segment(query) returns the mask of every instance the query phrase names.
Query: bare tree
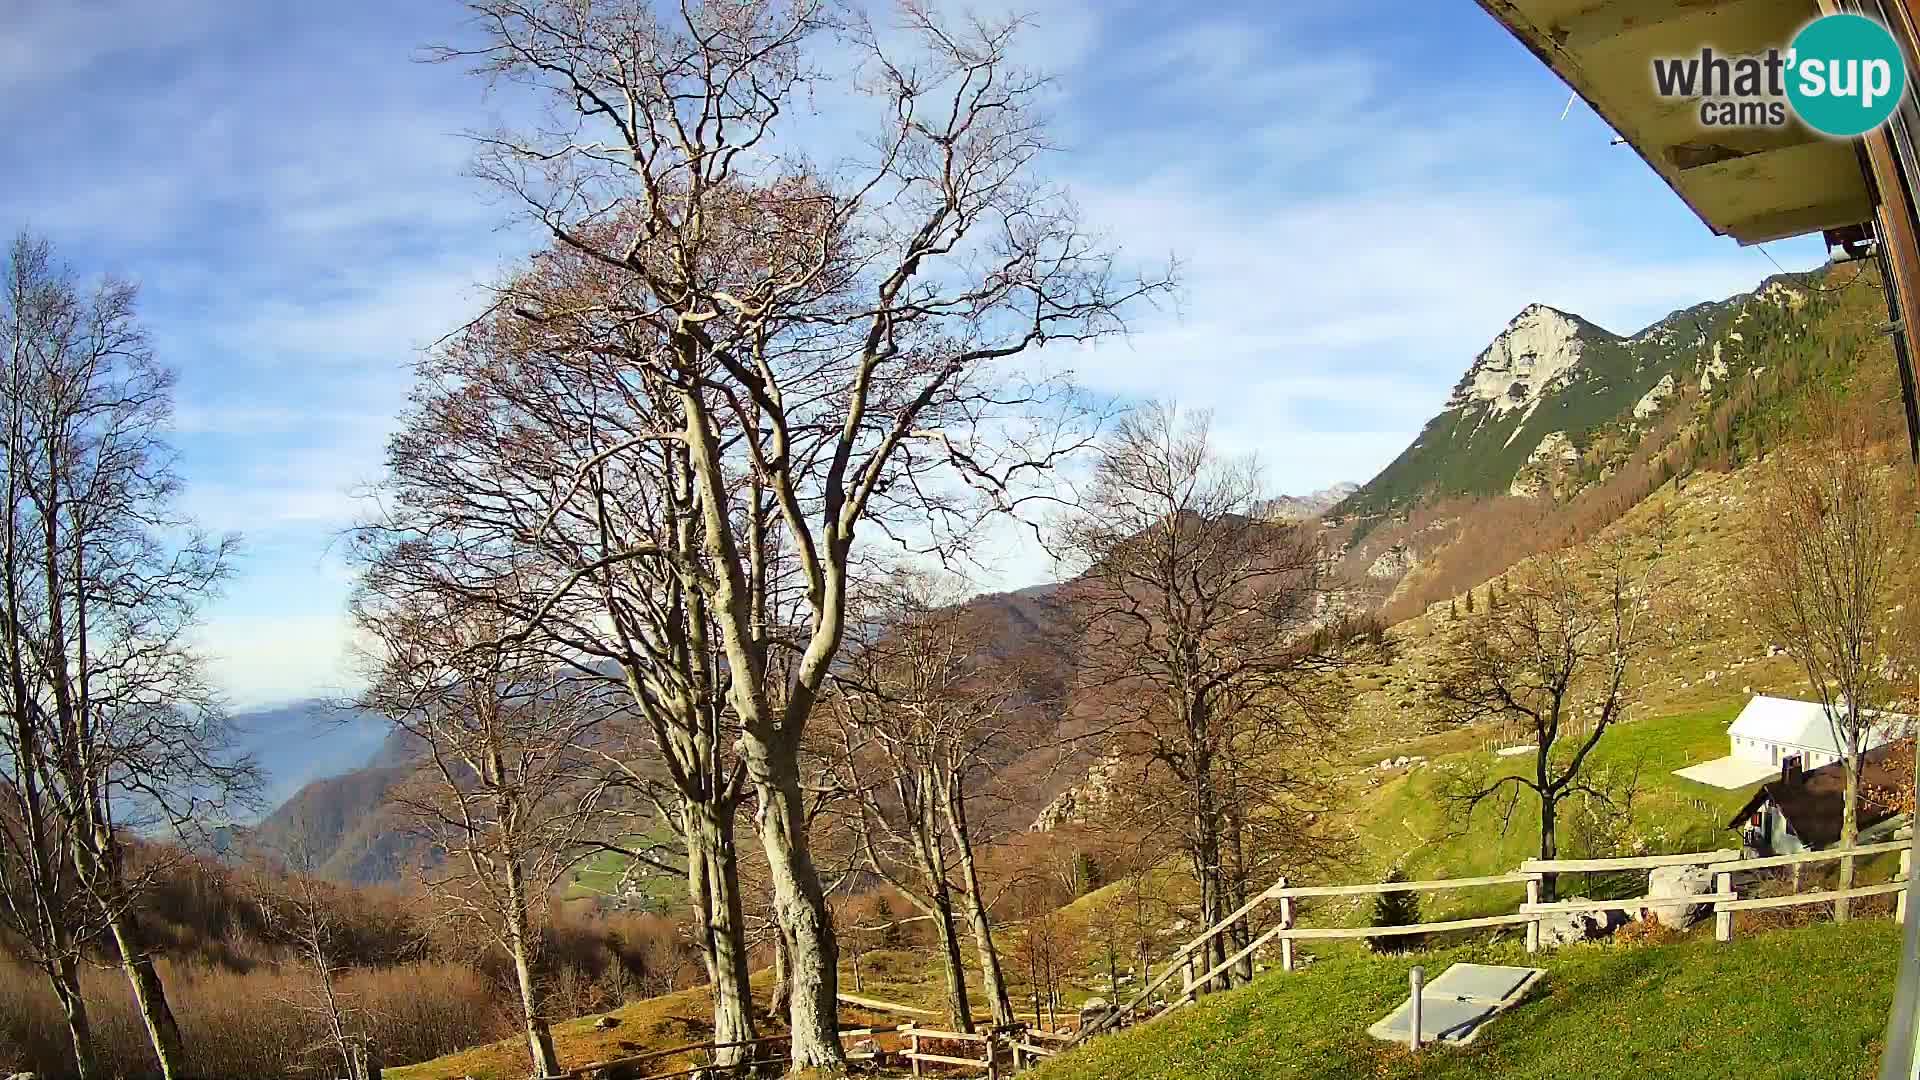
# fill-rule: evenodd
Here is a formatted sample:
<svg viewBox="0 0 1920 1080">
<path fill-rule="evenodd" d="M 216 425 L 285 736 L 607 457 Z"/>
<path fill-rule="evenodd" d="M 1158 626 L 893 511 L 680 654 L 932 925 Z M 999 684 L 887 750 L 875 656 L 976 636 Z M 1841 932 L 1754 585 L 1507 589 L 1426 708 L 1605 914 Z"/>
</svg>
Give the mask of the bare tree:
<svg viewBox="0 0 1920 1080">
<path fill-rule="evenodd" d="M 538 968 L 536 926 L 550 893 L 583 855 L 582 829 L 605 785 L 604 772 L 586 752 L 609 709 L 598 684 L 556 666 L 537 650 L 508 644 L 494 613 L 441 595 L 392 590 L 375 564 L 354 603 L 357 624 L 374 648 L 374 678 L 362 702 L 418 741 L 426 760 L 414 782 L 397 788 L 394 798 L 444 859 L 422 869 L 434 899 L 488 936 L 512 964 L 532 1066 L 539 1077 L 559 1074 Z"/>
<path fill-rule="evenodd" d="M 1523 795 L 1530 792 L 1539 805 L 1539 858 L 1554 859 L 1559 847 L 1558 817 L 1562 802 L 1575 795 L 1604 802 L 1617 797 L 1611 787 L 1591 782 L 1590 756 L 1613 725 L 1622 719 L 1635 700 L 1637 667 L 1664 632 L 1652 581 L 1662 550 L 1665 526 L 1657 520 L 1646 528 L 1614 534 L 1585 550 L 1547 553 L 1509 575 L 1499 602 L 1454 622 L 1437 663 L 1430 695 L 1451 722 L 1464 724 L 1492 718 L 1517 727 L 1534 745 L 1531 772 L 1486 774 L 1471 771 L 1454 774 L 1445 787 L 1447 794 L 1468 817 L 1484 804 L 1496 807 L 1504 823 L 1510 823 Z M 1543 899 L 1550 902 L 1557 896 L 1557 876 L 1543 877 Z"/>
<path fill-rule="evenodd" d="M 73 841 L 67 834 L 71 822 L 54 812 L 40 786 L 40 732 L 28 713 L 11 710 L 0 743 L 0 853 L 0 923 L 9 933 L 22 959 L 46 977 L 61 1006 L 72 1045 L 77 1077 L 88 1080 L 97 1074 L 92 1026 L 78 975 L 84 952 L 103 932 L 97 906 L 91 903 L 67 856 Z"/>
<path fill-rule="evenodd" d="M 1337 588 L 1324 572 L 1328 560 L 1310 529 L 1259 519 L 1258 474 L 1252 462 L 1221 457 L 1212 444 L 1206 414 L 1181 415 L 1171 404 L 1151 404 L 1125 420 L 1103 445 L 1091 490 L 1060 536 L 1084 570 L 1070 593 L 1084 636 L 1080 680 L 1114 719 L 1115 742 L 1137 771 L 1136 831 L 1164 844 L 1175 838 L 1200 888 L 1200 922 L 1211 927 L 1248 896 L 1248 879 L 1275 864 L 1302 864 L 1330 852 L 1320 797 L 1325 789 L 1308 763 L 1342 717 L 1341 671 L 1372 644 L 1342 622 Z M 1245 944 L 1240 933 L 1216 935 L 1201 958 L 1209 969 L 1225 961 L 1233 944 Z M 1276 845 L 1255 858 L 1248 839 L 1258 826 Z"/>
<path fill-rule="evenodd" d="M 184 1056 L 179 1030 L 133 910 L 147 885 L 168 866 L 163 857 L 135 871 L 126 860 L 127 836 L 135 831 L 190 833 L 228 806 L 246 801 L 258 780 L 251 761 L 231 751 L 230 732 L 188 639 L 199 606 L 226 575 L 235 540 L 210 541 L 171 508 L 179 487 L 164 434 L 171 417 L 173 374 L 156 360 L 135 314 L 136 289 L 112 278 L 85 292 L 41 241 L 22 235 L 11 248 L 0 309 L 1 421 L 5 429 L 6 515 L 0 523 L 0 662 L 5 668 L 0 700 L 7 715 L 6 784 L 23 807 L 20 831 L 36 905 L 60 898 L 75 911 L 91 904 L 126 973 L 164 1078 L 181 1074 Z M 38 937 L 56 972 L 83 936 L 34 916 Z M 55 978 L 77 1041 L 84 1042 L 85 1024 L 66 973 Z M 53 838 L 63 839 L 73 878 L 62 883 L 47 861 Z"/>
<path fill-rule="evenodd" d="M 710 986 L 719 1064 L 736 1064 L 754 1037 L 736 831 L 737 813 L 749 791 L 728 696 L 732 678 L 705 583 L 712 578 L 688 454 L 682 443 L 647 436 L 680 425 L 675 398 L 634 377 L 622 352 L 645 347 L 629 330 L 584 319 L 526 319 L 503 310 L 477 321 L 420 362 L 414 404 L 389 447 L 385 510 L 359 530 L 359 548 L 390 580 L 443 593 L 494 613 L 505 632 L 628 702 L 594 747 L 634 798 L 603 807 L 597 845 L 628 859 L 633 870 L 684 873 Z M 504 285 L 519 301 L 567 311 L 600 306 L 616 295 L 599 264 L 562 248 Z M 769 559 L 753 582 L 753 622 L 772 636 L 791 614 L 793 585 L 772 559 L 771 505 L 765 494 L 745 494 L 753 503 L 743 544 Z M 634 842 L 664 823 L 680 834 L 679 852 Z"/>
<path fill-rule="evenodd" d="M 1755 627 L 1799 662 L 1824 712 L 1841 755 L 1846 784 L 1840 844 L 1850 848 L 1858 842 L 1861 768 L 1874 730 L 1889 723 L 1875 711 L 1897 697 L 1889 654 L 1896 651 L 1889 611 L 1910 528 L 1896 509 L 1893 472 L 1880 460 L 1863 421 L 1831 400 L 1817 407 L 1804 443 L 1777 450 L 1762 467 L 1759 511 L 1744 534 L 1756 564 L 1743 579 L 1744 608 Z M 1842 858 L 1839 888 L 1850 888 L 1854 879 L 1855 859 Z M 1848 902 L 1835 901 L 1835 920 L 1848 920 Z"/>
<path fill-rule="evenodd" d="M 968 506 L 1014 502 L 1024 478 L 1078 441 L 1072 430 L 1040 447 L 1010 436 L 1053 386 L 1014 390 L 1011 358 L 1054 339 L 1087 340 L 1120 331 L 1119 310 L 1163 284 L 1122 279 L 1061 192 L 1038 181 L 1035 164 L 1048 147 L 1034 108 L 1046 85 L 1010 60 L 1018 22 L 951 27 L 916 5 L 901 9 L 904 29 L 920 50 L 912 62 L 891 59 L 879 35 L 811 0 L 691 3 L 667 13 L 645 0 L 472 0 L 482 44 L 441 54 L 543 92 L 560 121 L 537 131 L 488 137 L 480 167 L 565 248 L 587 255 L 617 281 L 619 298 L 593 315 L 647 333 L 618 354 L 634 375 L 676 403 L 668 424 L 632 438 L 675 441 L 687 456 L 704 566 L 694 577 L 715 621 L 771 874 L 792 977 L 792 1068 L 837 1067 L 835 945 L 824 893 L 809 847 L 799 756 L 804 731 L 847 631 L 848 574 L 858 532 L 897 525 L 928 541 L 966 536 Z M 857 86 L 871 93 L 875 131 L 863 159 L 822 170 L 801 157 L 794 108 L 814 85 L 821 37 L 839 22 L 865 63 Z M 756 619 L 756 586 L 777 551 L 803 584 L 800 635 L 789 644 Z M 750 524 L 766 497 L 780 542 L 762 549 Z M 532 320 L 564 320 L 575 313 L 508 297 L 507 306 Z M 1061 434 L 1048 408 L 1042 434 Z M 647 547 L 629 558 L 673 558 Z"/>
<path fill-rule="evenodd" d="M 288 843 L 278 850 L 262 853 L 261 865 L 255 866 L 250 890 L 269 932 L 290 948 L 311 979 L 310 985 L 289 1004 L 317 1020 L 324 1033 L 308 1052 L 327 1051 L 338 1058 L 348 1080 L 368 1080 L 378 1069 L 361 1010 L 341 984 L 345 933 L 336 896 L 318 879 L 305 821 L 295 823 Z"/>
<path fill-rule="evenodd" d="M 1059 1016 L 1063 1001 L 1063 992 L 1068 973 L 1077 963 L 1076 932 L 1062 911 L 1047 911 L 1027 920 L 1015 944 L 1016 956 L 1027 968 L 1030 1003 L 1035 1013 L 1035 1023 L 1053 1030 L 1059 1030 Z"/>
<path fill-rule="evenodd" d="M 978 805 L 996 768 L 1020 753 L 1043 749 L 1044 740 L 1011 672 L 997 669 L 985 643 L 971 633 L 956 593 L 923 574 L 895 574 L 867 616 L 878 632 L 855 646 L 836 678 L 831 728 L 838 789 L 846 793 L 850 822 L 869 869 L 907 895 L 935 923 L 949 982 L 949 1010 L 963 1031 L 973 1031 L 957 935 L 955 905 L 959 905 L 973 936 L 989 1010 L 997 1027 L 1015 1023 L 976 853 Z M 918 880 L 907 880 L 896 870 L 912 866 Z"/>
</svg>

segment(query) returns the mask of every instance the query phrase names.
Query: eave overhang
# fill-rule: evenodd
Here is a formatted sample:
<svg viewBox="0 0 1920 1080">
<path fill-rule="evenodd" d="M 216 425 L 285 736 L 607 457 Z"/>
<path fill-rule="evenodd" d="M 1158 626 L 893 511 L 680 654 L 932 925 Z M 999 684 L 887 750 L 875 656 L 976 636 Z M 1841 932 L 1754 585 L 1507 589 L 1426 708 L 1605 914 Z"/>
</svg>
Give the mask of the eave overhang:
<svg viewBox="0 0 1920 1080">
<path fill-rule="evenodd" d="M 1704 45 L 1725 56 L 1759 55 L 1769 48 L 1786 48 L 1800 28 L 1822 13 L 1814 0 L 1479 0 L 1481 5 L 1577 92 L 1668 184 L 1713 232 L 1751 244 L 1870 221 L 1875 202 L 1855 143 L 1820 136 L 1790 117 L 1785 128 L 1709 128 L 1701 124 L 1697 102 L 1664 98 L 1656 94 L 1652 58 L 1698 56 Z"/>
</svg>

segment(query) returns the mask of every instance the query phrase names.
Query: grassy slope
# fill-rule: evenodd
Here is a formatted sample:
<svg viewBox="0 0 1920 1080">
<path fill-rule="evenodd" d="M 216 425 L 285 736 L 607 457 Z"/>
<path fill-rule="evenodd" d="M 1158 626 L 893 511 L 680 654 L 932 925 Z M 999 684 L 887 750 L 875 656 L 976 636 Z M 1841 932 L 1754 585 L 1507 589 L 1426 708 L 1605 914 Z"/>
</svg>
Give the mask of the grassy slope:
<svg viewBox="0 0 1920 1080">
<path fill-rule="evenodd" d="M 1268 974 L 1241 991 L 1220 995 L 1162 1021 L 1094 1042 L 1039 1071 L 1035 1080 L 1283 1080 L 1376 1078 L 1632 1078 L 1638 1080 L 1732 1076 L 1752 1080 L 1837 1080 L 1870 1076 L 1897 966 L 1898 928 L 1879 920 L 1775 932 L 1720 947 L 1707 936 L 1661 945 L 1575 947 L 1546 959 L 1547 978 L 1526 1001 L 1496 1021 L 1469 1048 L 1428 1050 L 1418 1057 L 1365 1035 L 1365 1028 L 1406 998 L 1409 959 L 1331 958 L 1300 974 Z M 1433 975 L 1455 961 L 1526 963 L 1512 946 L 1427 953 L 1419 959 Z"/>
<path fill-rule="evenodd" d="M 1524 859 L 1537 855 L 1538 804 L 1528 792 L 1506 828 L 1494 806 L 1484 805 L 1468 822 L 1457 821 L 1438 792 L 1448 766 L 1487 762 L 1502 773 L 1517 774 L 1532 770 L 1533 755 L 1499 758 L 1486 747 L 1438 755 L 1427 765 L 1390 779 L 1358 800 L 1355 818 L 1368 824 L 1360 840 L 1381 871 L 1397 862 L 1415 879 L 1491 875 L 1514 871 Z M 1748 791 L 1727 792 L 1672 776 L 1672 770 L 1727 753 L 1725 729 L 1743 702 L 1665 717 L 1629 722 L 1610 729 L 1592 755 L 1588 769 L 1640 772 L 1634 811 L 1636 831 L 1661 850 L 1706 850 L 1735 843 L 1724 822 L 1747 800 Z M 1430 895 L 1422 907 L 1427 918 L 1461 917 L 1510 910 L 1521 899 L 1519 886 Z"/>
<path fill-rule="evenodd" d="M 710 996 L 704 985 L 663 996 L 629 1003 L 617 1009 L 555 1024 L 552 1029 L 561 1064 L 567 1068 L 701 1042 L 711 1038 Z M 529 1051 L 524 1041 L 516 1038 L 475 1048 L 422 1063 L 383 1070 L 390 1080 L 523 1080 L 529 1072 Z M 783 1029 L 769 1026 L 764 1013 L 772 973 L 763 970 L 752 977 L 762 1036 L 778 1035 Z M 841 1018 L 846 1024 L 898 1024 L 902 1018 L 843 1008 Z M 695 1064 L 689 1056 L 681 1055 L 649 1064 L 651 1071 L 662 1072 Z M 619 1023 L 605 1031 L 593 1026 L 602 1016 L 614 1017 Z"/>
<path fill-rule="evenodd" d="M 709 996 L 704 986 L 630 1003 L 609 1013 L 579 1018 L 554 1025 L 553 1032 L 563 1067 L 568 1067 L 708 1039 L 711 1029 Z M 529 1051 L 524 1041 L 516 1039 L 482 1046 L 420 1064 L 384 1070 L 384 1075 L 392 1080 L 454 1080 L 469 1076 L 477 1080 L 506 1080 L 529 1075 Z M 619 1025 L 603 1032 L 592 1026 L 604 1014 L 619 1019 Z"/>
</svg>

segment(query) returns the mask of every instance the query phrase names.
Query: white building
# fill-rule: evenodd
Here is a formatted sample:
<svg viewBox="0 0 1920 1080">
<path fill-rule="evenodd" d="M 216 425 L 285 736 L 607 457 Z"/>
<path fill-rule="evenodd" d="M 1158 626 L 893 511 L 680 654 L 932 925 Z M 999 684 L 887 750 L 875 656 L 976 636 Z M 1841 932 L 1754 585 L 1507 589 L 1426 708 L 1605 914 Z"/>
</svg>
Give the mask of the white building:
<svg viewBox="0 0 1920 1080">
<path fill-rule="evenodd" d="M 1779 769 L 1793 756 L 1798 756 L 1799 771 L 1810 771 L 1840 761 L 1842 751 L 1837 724 L 1830 721 L 1822 704 L 1760 695 L 1753 697 L 1728 729 L 1732 758 Z M 1906 733 L 1909 718 L 1898 714 L 1872 713 L 1862 748 L 1863 752 L 1879 748 Z"/>
</svg>

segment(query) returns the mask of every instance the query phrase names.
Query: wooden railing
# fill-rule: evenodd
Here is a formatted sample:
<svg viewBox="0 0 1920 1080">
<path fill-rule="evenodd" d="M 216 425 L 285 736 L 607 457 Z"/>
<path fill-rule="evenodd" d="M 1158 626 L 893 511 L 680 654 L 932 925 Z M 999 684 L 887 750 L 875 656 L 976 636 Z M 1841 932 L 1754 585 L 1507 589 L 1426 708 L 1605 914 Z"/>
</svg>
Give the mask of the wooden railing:
<svg viewBox="0 0 1920 1080">
<path fill-rule="evenodd" d="M 908 1048 L 898 1056 L 909 1062 L 913 1076 L 923 1076 L 923 1063 L 956 1066 L 979 1070 L 984 1076 L 996 1080 L 1001 1074 L 1000 1061 L 1003 1050 L 1016 1074 L 1053 1056 L 1075 1039 L 1074 1033 L 1050 1031 L 1023 1023 L 1004 1028 L 993 1028 L 980 1033 L 965 1033 L 921 1027 L 913 1024 L 904 1025 L 898 1030 L 908 1038 Z M 977 1058 L 927 1053 L 920 1044 L 922 1039 L 933 1041 L 949 1041 L 978 1045 L 982 1056 Z"/>
<path fill-rule="evenodd" d="M 1514 873 L 1449 879 L 1345 885 L 1290 886 L 1285 877 L 1181 947 L 1131 1000 L 1083 1024 L 1078 1032 L 1052 1032 L 1036 1024 L 966 1033 L 907 1024 L 841 1030 L 842 1040 L 885 1035 L 904 1039 L 904 1051 L 850 1052 L 850 1059 L 898 1058 L 907 1062 L 914 1076 L 923 1076 L 925 1065 L 958 1066 L 998 1080 L 1003 1055 L 1015 1074 L 1116 1025 L 1130 1023 L 1143 1005 L 1176 976 L 1183 976 L 1180 994 L 1145 1018 L 1148 1022 L 1193 1001 L 1210 984 L 1272 942 L 1280 942 L 1282 971 L 1296 970 L 1295 942 L 1303 940 L 1362 939 L 1524 925 L 1528 953 L 1540 950 L 1542 920 L 1558 914 L 1683 906 L 1711 906 L 1717 941 L 1732 941 L 1734 913 L 1897 894 L 1896 919 L 1904 918 L 1911 869 L 1906 839 L 1791 855 L 1745 858 L 1731 850 L 1624 858 L 1527 860 Z M 1512 913 L 1393 926 L 1303 927 L 1296 925 L 1296 902 L 1306 899 L 1514 886 L 1526 887 L 1526 900 Z M 1709 866 L 1714 874 L 1713 892 L 1672 897 L 1541 902 L 1542 883 L 1547 875 L 1653 869 L 1674 866 Z M 1755 871 L 1897 852 L 1901 853 L 1898 877 L 1886 883 L 1780 896 L 1743 897 L 1734 876 Z M 579 1080 L 594 1071 L 619 1067 L 635 1070 L 680 1055 L 712 1056 L 721 1049 L 747 1048 L 752 1064 L 776 1064 L 787 1060 L 776 1051 L 788 1041 L 783 1035 L 745 1042 L 689 1044 L 570 1069 L 546 1080 Z M 1275 923 L 1204 973 L 1195 973 L 1200 950 L 1271 902 L 1280 906 Z M 933 1053 L 922 1041 L 961 1043 L 980 1047 L 980 1057 Z M 669 1080 L 716 1068 L 698 1063 L 672 1071 L 649 1074 L 644 1080 Z M 918 1014 L 929 1010 L 855 998 L 858 1004 Z"/>
<path fill-rule="evenodd" d="M 1296 969 L 1295 941 L 1305 940 L 1356 939 L 1430 934 L 1518 925 L 1526 927 L 1526 947 L 1529 954 L 1540 950 L 1542 922 L 1552 915 L 1583 912 L 1627 911 L 1674 906 L 1711 906 L 1715 917 L 1716 937 L 1722 942 L 1732 940 L 1733 914 L 1739 911 L 1830 903 L 1837 900 L 1897 894 L 1896 918 L 1904 918 L 1909 861 L 1908 841 L 1899 840 L 1783 856 L 1743 858 L 1740 851 L 1728 850 L 1622 858 L 1527 860 L 1514 873 L 1463 878 L 1347 885 L 1290 886 L 1284 877 L 1175 952 L 1159 975 L 1149 979 L 1130 1001 L 1081 1028 L 1073 1043 L 1132 1020 L 1144 1004 L 1178 975 L 1182 977 L 1181 993 L 1145 1018 L 1150 1021 L 1193 1001 L 1197 995 L 1260 949 L 1279 940 L 1283 972 Z M 1393 926 L 1297 927 L 1295 903 L 1306 898 L 1353 897 L 1403 892 L 1426 892 L 1508 886 L 1525 885 L 1527 899 L 1512 913 Z M 1709 866 L 1715 873 L 1712 893 L 1660 898 L 1542 902 L 1543 881 L 1549 875 L 1655 869 L 1676 866 Z M 1902 851 L 1898 878 L 1883 884 L 1774 897 L 1742 897 L 1733 876 L 1764 869 L 1888 853 Z M 1267 903 L 1279 904 L 1276 923 L 1205 972 L 1195 975 L 1196 957 L 1214 939 L 1235 929 Z"/>
</svg>

